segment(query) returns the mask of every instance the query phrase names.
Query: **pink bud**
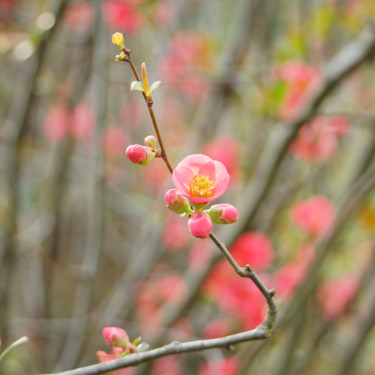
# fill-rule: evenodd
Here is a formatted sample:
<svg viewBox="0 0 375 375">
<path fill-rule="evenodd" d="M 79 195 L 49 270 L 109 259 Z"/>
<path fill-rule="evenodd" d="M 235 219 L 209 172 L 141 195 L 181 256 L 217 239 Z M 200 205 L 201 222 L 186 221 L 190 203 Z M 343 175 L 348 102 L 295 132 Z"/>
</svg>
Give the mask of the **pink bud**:
<svg viewBox="0 0 375 375">
<path fill-rule="evenodd" d="M 181 214 L 188 213 L 192 213 L 190 206 L 189 200 L 177 190 L 175 189 L 171 189 L 166 193 L 165 197 L 165 201 L 167 208 L 176 213 Z"/>
<path fill-rule="evenodd" d="M 123 329 L 116 327 L 107 327 L 103 329 L 102 333 L 105 340 L 108 345 L 113 347 L 130 348 L 133 344 L 131 343 L 127 334 Z"/>
<path fill-rule="evenodd" d="M 210 209 L 208 213 L 210 216 L 212 221 L 218 224 L 228 224 L 236 222 L 238 219 L 238 210 L 233 206 L 229 204 L 223 203 L 224 204 L 219 204 L 213 205 Z"/>
<path fill-rule="evenodd" d="M 150 163 L 154 158 L 155 156 L 155 152 L 151 149 L 148 147 L 136 144 L 134 145 L 130 145 L 126 150 L 126 155 L 130 161 L 136 164 L 142 165 L 146 165 Z"/>
<path fill-rule="evenodd" d="M 188 223 L 189 229 L 192 235 L 199 238 L 204 238 L 208 237 L 211 232 L 212 228 L 212 223 L 210 217 L 205 213 L 201 211 L 195 211 L 191 216 Z"/>
</svg>

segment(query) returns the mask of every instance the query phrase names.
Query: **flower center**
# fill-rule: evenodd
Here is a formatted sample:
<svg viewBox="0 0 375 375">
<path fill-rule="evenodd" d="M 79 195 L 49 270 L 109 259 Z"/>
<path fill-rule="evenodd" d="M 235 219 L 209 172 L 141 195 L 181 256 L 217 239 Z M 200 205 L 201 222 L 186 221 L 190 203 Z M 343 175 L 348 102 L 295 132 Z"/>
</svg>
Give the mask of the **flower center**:
<svg viewBox="0 0 375 375">
<path fill-rule="evenodd" d="M 213 188 L 214 182 L 210 180 L 208 176 L 195 175 L 190 181 L 190 188 L 191 196 L 195 197 L 208 198 L 212 196 L 213 194 Z"/>
</svg>

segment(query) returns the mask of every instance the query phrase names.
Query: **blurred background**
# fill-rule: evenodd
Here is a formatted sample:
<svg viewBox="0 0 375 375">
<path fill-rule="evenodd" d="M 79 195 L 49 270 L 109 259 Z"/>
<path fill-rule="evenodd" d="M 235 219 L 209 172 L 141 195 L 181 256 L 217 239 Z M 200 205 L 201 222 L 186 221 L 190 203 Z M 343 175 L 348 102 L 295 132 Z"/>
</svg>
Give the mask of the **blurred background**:
<svg viewBox="0 0 375 375">
<path fill-rule="evenodd" d="M 254 375 L 375 374 L 375 320 L 375 194 L 369 189 L 354 209 L 348 202 L 354 185 L 373 172 L 375 148 L 375 90 L 374 63 L 364 64 L 347 76 L 316 111 L 311 122 L 302 125 L 292 141 L 284 144 L 284 154 L 274 152 L 283 140 L 277 136 L 290 126 L 313 92 L 324 82 L 323 67 L 336 53 L 358 37 L 374 18 L 374 0 L 186 0 L 105 0 L 101 1 L 23 0 L 0 0 L 0 334 L 3 349 L 23 335 L 31 340 L 11 352 L 0 362 L 0 374 L 17 375 L 57 372 L 98 362 L 96 351 L 109 351 L 100 331 L 108 325 L 124 328 L 132 340 L 139 336 L 153 347 L 170 342 L 218 337 L 257 327 L 267 313 L 264 298 L 249 280 L 242 280 L 222 259 L 209 239 L 199 240 L 190 236 L 186 219 L 167 211 L 164 202 L 165 191 L 173 187 L 167 168 L 159 158 L 144 168 L 131 163 L 124 154 L 127 145 L 139 143 L 154 131 L 140 92 L 129 92 L 134 77 L 127 63 L 114 61 L 119 49 L 110 42 L 114 31 L 125 31 L 125 42 L 139 71 L 142 62 L 146 62 L 150 81 L 163 81 L 154 96 L 154 108 L 172 166 L 190 153 L 204 153 L 224 163 L 232 177 L 229 189 L 219 201 L 236 205 L 244 221 L 224 229 L 215 224 L 213 231 L 229 245 L 231 253 L 240 265 L 251 264 L 268 286 L 277 289 L 276 299 L 280 308 L 279 327 L 270 340 L 239 345 L 233 350 L 215 350 L 163 358 L 137 368 L 121 370 L 114 374 L 184 375 Z M 262 187 L 263 175 L 255 172 L 271 162 L 275 167 L 269 186 Z M 320 245 L 325 254 L 316 265 L 313 279 L 305 278 Z M 295 292 L 300 283 L 308 287 L 297 299 Z M 336 226 L 343 216 L 342 206 L 348 217 L 346 225 Z M 282 308 L 299 300 L 298 308 L 289 311 Z M 318 241 L 329 236 L 327 247 Z"/>
</svg>

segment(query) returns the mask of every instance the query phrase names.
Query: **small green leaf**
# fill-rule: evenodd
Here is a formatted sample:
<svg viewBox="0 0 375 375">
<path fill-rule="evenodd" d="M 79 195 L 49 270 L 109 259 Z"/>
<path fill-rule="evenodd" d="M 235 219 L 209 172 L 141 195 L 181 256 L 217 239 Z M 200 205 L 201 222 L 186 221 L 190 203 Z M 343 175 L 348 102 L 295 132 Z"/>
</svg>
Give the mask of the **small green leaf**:
<svg viewBox="0 0 375 375">
<path fill-rule="evenodd" d="M 141 342 L 142 338 L 141 337 L 137 337 L 139 338 L 134 339 L 132 343 L 136 346 L 137 344 Z"/>
<path fill-rule="evenodd" d="M 158 89 L 161 83 L 161 81 L 155 81 L 152 85 L 150 89 L 150 92 L 151 94 Z"/>
<path fill-rule="evenodd" d="M 130 91 L 131 89 L 131 91 L 138 90 L 144 92 L 146 91 L 145 88 L 144 84 L 142 82 L 138 81 L 133 81 L 131 85 Z"/>
</svg>

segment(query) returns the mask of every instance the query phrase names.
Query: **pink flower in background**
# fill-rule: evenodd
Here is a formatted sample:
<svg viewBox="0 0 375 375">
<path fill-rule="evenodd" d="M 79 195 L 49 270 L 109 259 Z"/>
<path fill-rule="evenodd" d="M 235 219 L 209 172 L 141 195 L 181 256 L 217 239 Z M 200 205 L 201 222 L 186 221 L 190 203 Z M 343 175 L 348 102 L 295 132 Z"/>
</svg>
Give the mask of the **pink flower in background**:
<svg viewBox="0 0 375 375">
<path fill-rule="evenodd" d="M 202 337 L 205 339 L 210 339 L 222 337 L 229 335 L 231 331 L 230 327 L 230 323 L 229 319 L 221 318 L 223 319 L 219 319 L 212 321 L 205 326 L 202 332 Z"/>
<path fill-rule="evenodd" d="M 215 160 L 219 161 L 223 163 L 231 177 L 231 181 L 235 181 L 239 178 L 240 172 L 240 166 L 238 161 L 240 160 L 240 146 L 237 140 L 232 137 L 228 135 L 222 135 L 206 144 L 203 149 L 203 154 L 208 156 Z"/>
<path fill-rule="evenodd" d="M 105 13 L 107 25 L 111 28 L 115 29 L 124 30 L 127 34 L 131 34 L 137 32 L 141 27 L 143 23 L 143 18 L 136 8 L 137 1 L 127 0 L 106 0 L 104 10 L 105 8 Z"/>
<path fill-rule="evenodd" d="M 167 357 L 162 357 L 153 361 L 151 367 L 152 371 L 151 375 L 182 375 L 183 373 L 180 362 L 176 357 L 177 356 L 165 356 Z"/>
<path fill-rule="evenodd" d="M 145 112 L 141 102 L 134 99 L 130 99 L 121 106 L 120 113 L 120 118 L 126 127 L 127 128 L 137 128 L 144 121 L 146 113 Z"/>
<path fill-rule="evenodd" d="M 95 118 L 91 108 L 88 105 L 80 104 L 73 109 L 72 115 L 71 134 L 73 138 L 77 140 L 86 139 L 90 137 L 94 129 L 95 123 Z"/>
<path fill-rule="evenodd" d="M 322 310 L 324 318 L 329 321 L 335 320 L 347 310 L 348 306 L 355 296 L 359 286 L 359 280 L 357 276 L 350 275 L 346 275 L 337 279 L 326 282 L 319 287 L 318 294 L 318 298 L 321 303 Z"/>
<path fill-rule="evenodd" d="M 210 217 L 205 213 L 201 211 L 195 211 L 191 216 L 188 222 L 188 226 L 191 234 L 195 237 L 200 238 L 205 238 L 209 236 L 212 230 L 212 223 Z"/>
<path fill-rule="evenodd" d="M 319 117 L 315 118 L 311 123 L 305 124 L 299 130 L 297 138 L 291 145 L 291 152 L 298 159 L 309 162 L 309 161 L 326 162 L 332 158 L 338 146 L 338 137 L 344 135 L 348 132 L 349 125 L 348 121 L 343 117 L 331 117 L 333 118 Z"/>
<path fill-rule="evenodd" d="M 57 103 L 52 106 L 48 113 L 46 118 L 44 122 L 43 130 L 46 137 L 49 141 L 55 142 L 59 142 L 63 140 L 68 135 L 69 131 L 69 118 L 67 110 L 65 106 L 61 103 Z"/>
<path fill-rule="evenodd" d="M 331 230 L 334 224 L 336 216 L 335 208 L 331 202 L 327 197 L 318 195 L 308 199 L 294 203 L 291 209 L 291 216 L 294 223 L 301 229 L 308 234 L 315 236 L 326 234 Z"/>
<path fill-rule="evenodd" d="M 135 307 L 138 316 L 142 324 L 158 326 L 158 325 L 162 324 L 162 318 L 160 308 L 162 304 L 166 302 L 177 305 L 184 299 L 187 293 L 187 286 L 184 280 L 178 275 L 174 274 L 170 274 L 161 278 L 152 279 L 138 283 L 136 288 Z"/>
<path fill-rule="evenodd" d="M 169 53 L 165 54 L 160 60 L 159 65 L 159 70 L 163 81 L 180 91 L 188 99 L 193 102 L 199 101 L 207 94 L 209 87 L 205 75 L 205 70 L 210 66 L 211 56 L 211 48 L 208 42 L 201 36 L 191 32 L 183 31 L 178 33 L 173 37 Z"/>
<path fill-rule="evenodd" d="M 187 262 L 189 267 L 196 270 L 203 270 L 207 266 L 208 262 L 212 255 L 213 255 L 214 251 L 212 243 L 205 241 L 200 241 L 195 243 L 189 253 Z"/>
<path fill-rule="evenodd" d="M 300 61 L 290 61 L 280 65 L 275 68 L 274 72 L 274 76 L 278 79 L 286 82 L 289 86 L 294 88 L 298 88 L 302 90 L 306 89 L 311 83 L 315 82 L 319 82 L 321 79 L 321 75 L 319 71 L 315 68 L 310 66 L 304 62 Z"/>
<path fill-rule="evenodd" d="M 128 142 L 128 136 L 122 128 L 115 126 L 110 126 L 105 128 L 102 134 L 102 142 L 103 152 L 108 158 L 115 159 L 123 155 L 125 147 Z"/>
<path fill-rule="evenodd" d="M 196 203 L 207 203 L 216 199 L 224 193 L 228 186 L 230 177 L 225 167 L 222 163 L 213 160 L 206 155 L 198 154 L 192 154 L 183 159 L 174 170 L 172 177 L 174 183 L 179 191 L 192 201 Z"/>
<path fill-rule="evenodd" d="M 203 286 L 203 292 L 214 300 L 223 311 L 232 315 L 238 318 L 241 324 L 242 328 L 247 330 L 254 328 L 261 323 L 266 313 L 266 303 L 264 297 L 256 286 L 247 279 L 239 278 L 230 265 L 225 261 L 220 261 L 212 270 L 206 279 Z"/>
<path fill-rule="evenodd" d="M 178 251 L 186 247 L 190 239 L 189 231 L 184 220 L 180 218 L 173 216 L 167 222 L 162 233 L 161 239 L 162 245 L 168 250 L 166 251 L 174 252 Z"/>
<path fill-rule="evenodd" d="M 321 73 L 315 68 L 308 65 L 304 62 L 298 61 L 290 61 L 276 67 L 274 70 L 273 75 L 276 79 L 285 82 L 286 86 L 286 90 L 280 106 L 280 114 L 282 119 L 289 120 L 295 116 L 302 107 L 311 93 L 321 81 Z"/>
<path fill-rule="evenodd" d="M 249 264 L 251 268 L 257 271 L 266 269 L 270 266 L 272 262 L 274 257 L 273 250 L 271 242 L 267 236 L 262 233 L 258 232 L 246 232 L 239 236 L 235 243 L 231 246 L 230 251 L 232 255 L 239 264 L 243 266 Z"/>
<path fill-rule="evenodd" d="M 239 364 L 237 359 L 232 357 L 230 358 L 226 358 L 219 361 L 213 362 L 209 362 L 205 363 L 200 367 L 198 375 L 236 375 L 237 372 L 239 368 Z"/>
<path fill-rule="evenodd" d="M 287 299 L 292 295 L 297 287 L 304 278 L 309 267 L 315 256 L 315 248 L 311 245 L 303 245 L 298 252 L 298 260 L 291 262 L 277 270 L 273 277 L 273 282 L 277 291 L 277 298 Z"/>
<path fill-rule="evenodd" d="M 93 13 L 92 4 L 88 1 L 79 2 L 68 4 L 65 11 L 65 18 L 68 25 L 73 29 L 78 30 L 82 30 L 87 29 L 91 25 L 93 18 Z"/>
</svg>

